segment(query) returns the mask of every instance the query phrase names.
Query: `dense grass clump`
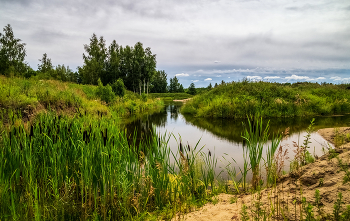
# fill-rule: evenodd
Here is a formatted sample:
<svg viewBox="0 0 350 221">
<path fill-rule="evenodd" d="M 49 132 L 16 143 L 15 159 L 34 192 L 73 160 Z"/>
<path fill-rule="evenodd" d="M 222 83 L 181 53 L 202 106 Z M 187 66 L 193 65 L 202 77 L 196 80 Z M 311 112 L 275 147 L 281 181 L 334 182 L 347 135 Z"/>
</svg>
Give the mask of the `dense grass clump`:
<svg viewBox="0 0 350 221">
<path fill-rule="evenodd" d="M 34 123 L 22 124 L 16 116 L 11 117 L 8 125 L 2 128 L 0 143 L 0 220 L 128 220 L 137 219 L 142 220 L 163 215 L 165 219 L 173 216 L 176 212 L 186 209 L 188 205 L 203 204 L 214 189 L 213 182 L 215 177 L 214 166 L 214 158 L 201 152 L 194 147 L 180 145 L 178 153 L 171 153 L 165 136 L 157 136 L 153 131 L 150 140 L 142 141 L 137 146 L 135 140 L 130 140 L 117 124 L 110 119 L 103 117 L 98 120 L 83 116 L 71 118 L 59 116 L 50 113 L 39 115 Z M 173 154 L 175 161 L 171 163 L 170 158 Z M 213 162 L 207 164 L 203 162 Z"/>
<path fill-rule="evenodd" d="M 200 117 L 223 118 L 244 118 L 249 115 L 254 115 L 258 114 L 263 117 L 285 117 L 340 114 L 350 112 L 350 94 L 349 85 L 345 84 L 336 85 L 330 84 L 323 84 L 303 82 L 305 83 L 284 84 L 265 82 L 253 82 L 245 81 L 227 83 L 211 90 L 203 94 L 194 97 L 191 101 L 186 103 L 181 111 L 185 114 L 191 114 Z"/>
</svg>

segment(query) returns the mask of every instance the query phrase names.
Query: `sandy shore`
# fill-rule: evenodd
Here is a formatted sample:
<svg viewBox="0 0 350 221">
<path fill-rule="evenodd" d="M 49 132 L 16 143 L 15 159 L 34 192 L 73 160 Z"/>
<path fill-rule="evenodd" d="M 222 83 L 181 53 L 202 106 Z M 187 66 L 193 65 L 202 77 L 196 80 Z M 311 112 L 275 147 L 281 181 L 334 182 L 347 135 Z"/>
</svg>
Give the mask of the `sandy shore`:
<svg viewBox="0 0 350 221">
<path fill-rule="evenodd" d="M 322 207 L 321 214 L 332 214 L 334 202 L 336 201 L 338 193 L 341 192 L 343 196 L 343 201 L 346 205 L 350 205 L 350 182 L 343 184 L 343 179 L 346 173 L 340 169 L 338 159 L 342 160 L 343 164 L 350 166 L 350 142 L 344 144 L 335 150 L 339 154 L 337 158 L 328 159 L 328 154 L 321 157 L 314 162 L 303 167 L 298 174 L 292 173 L 285 175 L 280 178 L 276 190 L 266 189 L 259 194 L 245 194 L 239 195 L 221 194 L 216 197 L 218 201 L 216 205 L 209 203 L 198 209 L 194 209 L 195 211 L 185 214 L 180 214 L 172 220 L 203 221 L 209 221 L 218 220 L 222 221 L 231 220 L 241 220 L 241 210 L 243 203 L 248 207 L 247 211 L 252 221 L 254 206 L 259 198 L 263 209 L 272 214 L 271 211 L 271 202 L 278 200 L 284 208 L 285 216 L 292 220 L 299 220 L 301 196 L 300 191 L 302 188 L 302 197 L 312 204 L 315 202 L 314 196 L 316 188 L 320 191 Z M 335 131 L 333 128 L 325 128 L 317 132 L 326 139 L 329 143 L 334 143 Z M 350 127 L 338 128 L 338 132 L 346 134 L 350 132 Z M 316 208 L 314 206 L 314 214 L 317 215 Z M 232 199 L 237 199 L 236 202 L 232 203 Z M 295 216 L 295 208 L 298 209 Z M 292 203 L 296 202 L 297 207 Z"/>
</svg>

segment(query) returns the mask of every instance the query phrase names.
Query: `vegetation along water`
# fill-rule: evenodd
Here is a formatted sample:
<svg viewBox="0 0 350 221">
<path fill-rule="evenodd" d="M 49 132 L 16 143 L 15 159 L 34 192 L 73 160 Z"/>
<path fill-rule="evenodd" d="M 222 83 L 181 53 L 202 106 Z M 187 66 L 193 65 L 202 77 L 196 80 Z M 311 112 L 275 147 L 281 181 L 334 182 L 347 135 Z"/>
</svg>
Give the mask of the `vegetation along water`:
<svg viewBox="0 0 350 221">
<path fill-rule="evenodd" d="M 247 80 L 243 80 L 239 82 L 224 83 L 216 88 L 195 97 L 189 103 L 188 101 L 181 112 L 194 115 L 198 117 L 221 118 L 245 118 L 249 115 L 253 115 L 258 114 L 263 117 L 285 117 L 302 116 L 325 115 L 341 114 L 350 112 L 350 88 L 349 84 L 339 84 L 335 85 L 330 83 L 326 83 L 320 84 L 316 83 L 302 82 L 292 84 L 288 83 L 283 84 L 279 83 L 263 82 L 252 82 Z"/>
<path fill-rule="evenodd" d="M 219 204 L 218 194 L 231 194 L 230 203 L 239 204 L 240 210 L 228 219 L 255 220 L 350 220 L 349 171 L 349 148 L 350 136 L 348 119 L 350 95 L 348 84 L 286 83 L 252 82 L 245 80 L 197 90 L 193 82 L 186 91 L 175 76 L 167 87 L 167 76 L 164 71 L 156 70 L 156 56 L 139 41 L 133 46 L 120 46 L 114 41 L 107 47 L 104 38 L 93 34 L 89 44 L 84 45 L 83 64 L 76 73 L 63 65 L 54 66 L 45 52 L 36 72 L 24 60 L 26 55 L 25 44 L 15 38 L 11 26 L 7 24 L 0 39 L 0 220 L 161 220 L 182 219 L 186 213 L 197 209 L 207 203 Z M 335 144 L 323 147 L 324 156 L 320 157 L 312 149 L 314 130 L 322 128 L 321 123 L 337 127 L 329 141 Z M 282 142 L 296 130 L 304 133 L 298 136 L 299 142 L 293 142 L 294 153 L 291 160 L 289 175 L 285 169 L 289 150 Z M 176 105 L 164 106 L 164 100 L 184 99 L 191 98 L 181 109 Z M 236 154 L 223 153 L 222 142 L 212 137 L 228 140 L 227 144 Z M 209 137 L 193 139 L 194 128 L 208 132 Z M 298 123 L 291 126 L 281 125 L 286 116 Z M 341 118 L 324 118 L 316 115 L 325 115 L 344 114 Z M 238 119 L 247 118 L 228 125 L 226 118 Z M 315 191 L 314 197 L 307 195 L 307 191 Z M 146 111 L 153 111 L 152 115 L 141 115 Z M 219 142 L 210 146 L 210 139 Z M 200 143 L 207 138 L 208 146 Z M 249 206 L 246 197 L 251 197 Z M 333 189 L 330 193 L 325 187 Z M 286 184 L 289 192 L 285 192 Z"/>
</svg>

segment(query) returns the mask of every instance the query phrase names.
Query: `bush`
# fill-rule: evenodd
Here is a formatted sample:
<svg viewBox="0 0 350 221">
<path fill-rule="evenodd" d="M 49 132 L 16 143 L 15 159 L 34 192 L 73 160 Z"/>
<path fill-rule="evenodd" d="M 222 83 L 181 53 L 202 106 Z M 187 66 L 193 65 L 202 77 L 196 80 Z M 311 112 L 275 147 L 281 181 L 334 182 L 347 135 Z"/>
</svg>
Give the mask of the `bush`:
<svg viewBox="0 0 350 221">
<path fill-rule="evenodd" d="M 98 81 L 98 86 L 96 90 L 96 95 L 103 101 L 107 103 L 109 103 L 114 100 L 115 96 L 114 91 L 113 93 L 112 87 L 108 84 L 105 86 L 104 87 L 100 79 Z"/>
<path fill-rule="evenodd" d="M 144 102 L 146 102 L 148 98 L 147 94 L 143 93 L 141 95 L 141 100 Z"/>
<path fill-rule="evenodd" d="M 115 94 L 116 95 L 120 97 L 124 97 L 125 93 L 125 87 L 122 79 L 119 78 L 119 79 L 112 84 L 112 89 Z"/>
</svg>

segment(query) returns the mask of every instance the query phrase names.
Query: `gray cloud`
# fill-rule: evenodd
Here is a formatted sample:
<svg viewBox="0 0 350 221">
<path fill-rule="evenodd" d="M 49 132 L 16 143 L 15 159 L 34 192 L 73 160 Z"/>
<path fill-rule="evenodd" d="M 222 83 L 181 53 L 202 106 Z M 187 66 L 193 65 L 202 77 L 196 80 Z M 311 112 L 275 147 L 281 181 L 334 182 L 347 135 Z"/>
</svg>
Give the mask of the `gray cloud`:
<svg viewBox="0 0 350 221">
<path fill-rule="evenodd" d="M 185 85 L 197 79 L 199 84 L 207 78 L 215 79 L 211 83 L 225 79 L 239 80 L 246 76 L 281 77 L 280 80 L 292 75 L 307 76 L 311 79 L 322 77 L 326 74 L 335 77 L 335 73 L 343 79 L 350 68 L 350 26 L 349 3 L 339 0 L 332 1 L 324 0 L 293 1 L 281 0 L 277 3 L 273 0 L 256 1 L 242 0 L 171 0 L 167 1 L 151 0 L 146 1 L 136 0 L 103 0 L 99 1 L 87 0 L 70 1 L 66 0 L 20 0 L 16 1 L 0 0 L 0 27 L 4 27 L 8 23 L 12 25 L 15 35 L 27 44 L 27 61 L 35 68 L 43 53 L 47 53 L 54 63 L 70 65 L 73 69 L 82 64 L 83 45 L 88 43 L 92 33 L 105 37 L 107 46 L 114 38 L 119 45 L 133 45 L 139 40 L 147 47 L 151 47 L 153 53 L 157 54 L 157 67 L 166 71 L 169 77 L 184 73 L 190 76 L 181 78 Z M 203 75 L 193 80 L 192 75 Z"/>
</svg>

